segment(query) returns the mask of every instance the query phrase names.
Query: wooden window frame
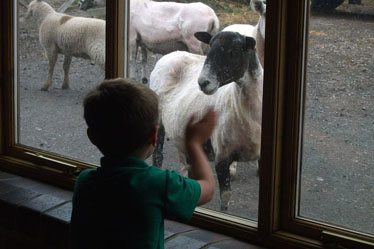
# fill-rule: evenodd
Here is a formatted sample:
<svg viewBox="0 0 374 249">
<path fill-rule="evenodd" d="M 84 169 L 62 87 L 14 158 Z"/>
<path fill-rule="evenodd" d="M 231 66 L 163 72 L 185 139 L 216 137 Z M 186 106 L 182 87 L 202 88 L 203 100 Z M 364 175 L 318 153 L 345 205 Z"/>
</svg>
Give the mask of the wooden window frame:
<svg viewBox="0 0 374 249">
<path fill-rule="evenodd" d="M 14 76 L 16 68 L 14 66 L 16 53 L 15 55 L 14 31 L 19 27 L 13 23 L 14 16 L 17 15 L 14 5 L 16 0 L 6 0 L 0 2 L 1 12 L 1 31 L 5 38 L 0 40 L 1 50 L 0 68 L 1 72 L 0 84 L 0 100 L 1 106 L 0 113 L 2 121 L 0 128 L 1 141 L 0 146 L 0 169 L 13 173 L 38 179 L 68 189 L 72 189 L 77 176 L 82 169 L 95 167 L 90 164 L 80 161 L 62 157 L 57 154 L 22 145 L 15 144 L 16 140 L 12 134 L 18 133 L 16 130 L 15 114 L 20 110 L 16 110 L 15 99 L 16 92 L 14 86 L 16 81 Z M 124 76 L 124 59 L 122 55 L 124 51 L 123 43 L 124 39 L 123 25 L 124 13 L 124 0 L 119 1 L 108 1 L 106 11 L 107 15 L 111 17 L 107 19 L 106 41 L 106 67 L 105 78 L 115 78 Z"/>
<path fill-rule="evenodd" d="M 302 129 L 300 124 L 305 93 L 305 66 L 307 46 L 305 42 L 307 38 L 308 26 L 309 1 L 299 0 L 268 0 L 267 5 L 265 71 L 263 105 L 262 144 L 258 223 L 204 210 L 198 208 L 190 223 L 264 245 L 279 248 L 323 248 L 324 246 L 354 248 L 374 248 L 374 240 L 373 236 L 326 225 L 300 218 L 295 215 L 297 203 L 297 177 Z M 72 190 L 78 171 L 93 165 L 61 157 L 57 155 L 22 146 L 16 145 L 13 135 L 15 127 L 14 55 L 14 28 L 13 24 L 14 10 L 14 0 L 1 0 L 0 5 L 0 32 L 3 36 L 0 40 L 0 114 L 2 121 L 0 125 L 0 169 L 9 172 L 42 180 Z M 125 76 L 124 64 L 125 14 L 125 0 L 107 1 L 106 14 L 107 25 L 106 36 L 106 78 L 116 78 Z"/>
</svg>

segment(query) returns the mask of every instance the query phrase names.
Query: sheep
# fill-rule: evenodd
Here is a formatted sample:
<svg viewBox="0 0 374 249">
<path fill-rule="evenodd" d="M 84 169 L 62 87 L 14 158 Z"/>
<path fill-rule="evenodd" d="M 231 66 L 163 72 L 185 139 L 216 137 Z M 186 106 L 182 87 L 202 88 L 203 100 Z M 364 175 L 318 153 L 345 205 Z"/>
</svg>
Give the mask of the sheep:
<svg viewBox="0 0 374 249">
<path fill-rule="evenodd" d="M 212 37 L 208 32 L 197 32 L 196 37 L 201 41 L 211 46 L 207 56 L 203 56 L 181 51 L 174 52 L 164 56 L 157 62 L 150 76 L 150 88 L 158 94 L 160 101 L 160 115 L 161 119 L 157 145 L 153 155 L 153 163 L 160 167 L 162 163 L 162 148 L 165 135 L 174 141 L 180 155 L 181 162 L 186 165 L 183 130 L 192 114 L 197 112 L 200 116 L 211 104 L 219 114 L 218 123 L 208 143 L 204 146 L 209 154 L 214 156 L 214 161 L 219 184 L 221 203 L 221 210 L 227 210 L 231 196 L 230 176 L 229 169 L 231 163 L 235 161 L 242 162 L 254 161 L 258 162 L 260 156 L 261 132 L 263 69 L 259 61 L 255 48 L 256 41 L 251 37 L 246 37 L 236 32 L 221 32 Z"/>
<path fill-rule="evenodd" d="M 157 2 L 150 0 L 132 0 L 130 3 L 129 43 L 130 51 L 130 77 L 135 78 L 136 72 L 135 64 L 139 48 L 141 48 L 142 56 L 142 81 L 147 84 L 147 51 L 163 55 L 179 50 L 199 54 L 206 54 L 208 50 L 208 46 L 200 42 L 194 37 L 194 33 L 200 31 L 204 31 L 212 33 L 217 33 L 219 29 L 219 21 L 213 9 L 206 5 L 200 2 L 190 3 L 162 2 Z M 80 0 L 81 9 L 97 4 L 99 0 Z"/>
<path fill-rule="evenodd" d="M 256 48 L 262 67 L 264 67 L 265 40 L 265 36 L 266 14 L 266 4 L 261 0 L 252 0 L 250 3 L 251 9 L 258 13 L 260 16 L 258 21 L 256 25 L 254 26 L 247 24 L 234 24 L 226 27 L 221 31 L 229 31 L 238 32 L 246 36 L 252 37 L 256 39 Z"/>
<path fill-rule="evenodd" d="M 48 3 L 40 0 L 33 0 L 28 6 L 28 8 L 25 19 L 32 17 L 37 20 L 39 31 L 39 39 L 42 46 L 49 61 L 48 68 L 48 78 L 40 90 L 47 91 L 51 85 L 53 73 L 58 54 L 64 54 L 64 60 L 63 65 L 64 73 L 64 77 L 62 89 L 69 89 L 69 71 L 72 57 L 79 57 L 92 60 L 104 70 L 105 64 L 105 21 L 103 20 L 92 18 L 76 17 L 56 12 Z"/>
<path fill-rule="evenodd" d="M 105 6 L 106 4 L 106 0 L 80 0 L 78 4 L 79 8 L 84 11 L 85 11 L 93 7 L 98 6 Z"/>
</svg>

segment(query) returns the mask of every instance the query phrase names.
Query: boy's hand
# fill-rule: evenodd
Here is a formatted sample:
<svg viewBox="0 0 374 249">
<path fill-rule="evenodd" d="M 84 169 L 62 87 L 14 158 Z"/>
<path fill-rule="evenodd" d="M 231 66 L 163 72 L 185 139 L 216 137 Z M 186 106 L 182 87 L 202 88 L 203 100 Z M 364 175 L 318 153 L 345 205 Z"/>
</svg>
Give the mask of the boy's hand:
<svg viewBox="0 0 374 249">
<path fill-rule="evenodd" d="M 215 186 L 215 182 L 211 168 L 208 160 L 203 150 L 201 145 L 208 140 L 211 136 L 215 126 L 217 122 L 217 113 L 213 109 L 213 107 L 210 107 L 200 121 L 196 121 L 196 115 L 192 115 L 187 125 L 186 130 L 186 147 L 189 160 L 190 158 L 191 173 L 191 177 L 199 182 L 201 189 L 201 194 L 197 205 L 202 205 L 212 200 L 214 193 Z"/>
<path fill-rule="evenodd" d="M 186 143 L 189 144 L 191 143 L 202 144 L 208 140 L 212 134 L 212 133 L 217 122 L 217 114 L 214 110 L 213 107 L 209 107 L 208 111 L 206 113 L 202 118 L 201 120 L 196 122 L 196 116 L 194 113 L 191 117 L 187 125 L 186 130 Z"/>
</svg>

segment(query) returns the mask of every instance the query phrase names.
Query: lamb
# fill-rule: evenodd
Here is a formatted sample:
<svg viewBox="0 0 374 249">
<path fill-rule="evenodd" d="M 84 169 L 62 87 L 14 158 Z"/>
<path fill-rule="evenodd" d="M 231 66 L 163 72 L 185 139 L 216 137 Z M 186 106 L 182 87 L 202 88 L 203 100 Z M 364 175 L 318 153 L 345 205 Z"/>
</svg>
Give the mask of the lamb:
<svg viewBox="0 0 374 249">
<path fill-rule="evenodd" d="M 197 55 L 181 51 L 174 52 L 164 56 L 157 62 L 150 76 L 150 86 L 160 97 L 160 112 L 161 120 L 157 146 L 153 156 L 153 163 L 158 167 L 162 162 L 162 148 L 165 135 L 175 143 L 180 154 L 180 159 L 183 164 L 187 165 L 185 153 L 183 131 L 192 113 L 197 112 L 200 116 L 209 106 L 213 106 L 219 114 L 218 124 L 213 133 L 209 143 L 205 146 L 208 152 L 214 156 L 214 161 L 219 183 L 221 203 L 221 210 L 227 210 L 232 193 L 231 191 L 229 167 L 232 162 L 236 161 L 240 162 L 257 161 L 260 156 L 262 105 L 263 70 L 255 50 L 255 40 L 250 37 L 246 37 L 236 32 L 221 32 L 212 37 L 208 32 L 199 32 L 195 34 L 199 40 L 211 46 L 207 56 Z"/>
<path fill-rule="evenodd" d="M 33 17 L 37 20 L 39 31 L 39 40 L 44 49 L 49 62 L 48 69 L 48 78 L 40 90 L 47 91 L 51 85 L 54 67 L 57 60 L 58 54 L 64 54 L 64 60 L 63 65 L 64 73 L 64 79 L 62 89 L 69 89 L 69 71 L 72 57 L 80 57 L 92 60 L 104 70 L 105 64 L 105 21 L 103 20 L 92 18 L 76 17 L 56 12 L 48 3 L 40 0 L 34 0 L 29 4 L 25 19 Z"/>
<path fill-rule="evenodd" d="M 189 3 L 163 2 L 157 2 L 150 0 L 131 0 L 130 5 L 129 42 L 130 52 L 130 77 L 134 78 L 136 74 L 136 69 L 135 64 L 139 48 L 141 48 L 142 54 L 142 79 L 145 84 L 148 76 L 147 67 L 147 51 L 164 55 L 177 50 L 186 51 L 198 54 L 206 54 L 208 50 L 208 46 L 200 42 L 194 37 L 194 33 L 200 31 L 204 31 L 212 33 L 217 33 L 219 29 L 219 21 L 213 9 L 202 3 Z M 80 8 L 85 9 L 96 4 L 103 4 L 98 0 L 80 0 Z"/>
<path fill-rule="evenodd" d="M 256 48 L 262 67 L 264 67 L 265 40 L 265 36 L 266 14 L 266 4 L 261 0 L 252 0 L 250 3 L 251 9 L 258 13 L 260 16 L 258 21 L 256 25 L 254 26 L 247 24 L 234 24 L 226 27 L 221 31 L 229 31 L 238 32 L 246 36 L 252 37 L 256 39 Z"/>
</svg>

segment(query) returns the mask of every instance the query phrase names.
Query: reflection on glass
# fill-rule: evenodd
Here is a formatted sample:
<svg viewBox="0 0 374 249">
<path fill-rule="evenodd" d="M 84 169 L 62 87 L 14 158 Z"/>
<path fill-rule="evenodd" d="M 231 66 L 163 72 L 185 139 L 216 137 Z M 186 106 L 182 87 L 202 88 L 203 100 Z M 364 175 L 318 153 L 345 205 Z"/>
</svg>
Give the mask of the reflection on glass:
<svg viewBox="0 0 374 249">
<path fill-rule="evenodd" d="M 86 136 L 86 126 L 82 117 L 82 100 L 86 91 L 104 79 L 105 55 L 105 10 L 97 6 L 89 12 L 82 11 L 77 4 L 65 0 L 32 2 L 28 6 L 24 6 L 24 1 L 20 1 L 18 6 L 19 10 L 18 59 L 19 66 L 18 79 L 19 101 L 19 117 L 18 121 L 19 131 L 18 143 L 76 159 L 97 163 L 99 155 L 95 147 L 90 144 Z M 82 17 L 95 17 L 89 19 Z"/>
<path fill-rule="evenodd" d="M 215 199 L 204 207 L 251 219 L 257 221 L 258 207 L 258 188 L 257 165 L 261 135 L 262 90 L 262 70 L 264 50 L 266 6 L 262 0 L 251 0 L 253 6 L 249 6 L 247 1 L 242 0 L 235 3 L 228 1 L 213 1 L 207 0 L 193 4 L 164 2 L 160 1 L 142 1 L 143 5 L 135 1 L 130 1 L 129 46 L 129 76 L 148 85 L 160 95 L 162 114 L 166 137 L 159 136 L 159 146 L 154 159 L 149 158 L 148 163 L 176 170 L 185 174 L 186 159 L 183 153 L 183 127 L 194 109 L 204 113 L 207 96 L 199 89 L 198 80 L 209 48 L 207 44 L 201 42 L 193 35 L 197 32 L 205 31 L 214 34 L 225 29 L 229 31 L 237 31 L 242 34 L 256 39 L 256 47 L 259 60 L 255 59 L 260 71 L 257 75 L 261 75 L 255 80 L 251 81 L 251 86 L 247 87 L 247 81 L 242 89 L 253 87 L 254 91 L 243 91 L 231 97 L 227 94 L 222 94 L 224 88 L 241 88 L 235 83 L 225 82 L 226 86 L 216 92 L 210 99 L 222 98 L 220 105 L 215 104 L 222 113 L 219 123 L 221 124 L 219 135 L 212 139 L 212 145 L 216 158 L 215 163 L 212 156 L 212 167 L 217 176 Z M 161 93 L 166 85 L 166 79 L 180 79 L 192 84 L 186 84 L 175 92 L 184 96 L 179 102 L 170 93 L 165 95 Z M 254 103 L 251 110 L 245 109 L 246 101 L 241 102 L 240 107 L 232 105 L 228 108 L 230 100 L 245 99 L 248 93 L 254 94 L 249 99 Z M 222 73 L 222 78 L 227 78 L 236 73 L 236 69 L 244 63 L 223 68 L 221 64 L 217 70 Z M 245 53 L 240 49 L 230 49 L 234 47 L 231 43 L 229 53 L 232 58 L 238 59 Z M 190 52 L 184 56 L 172 54 L 176 50 Z M 232 62 L 232 59 L 221 59 L 226 63 Z M 197 95 L 203 95 L 197 99 L 191 100 Z M 254 68 L 244 70 L 253 72 Z M 208 85 L 206 92 L 211 93 Z M 240 113 L 237 117 L 231 113 Z M 189 100 L 185 99 L 186 95 L 190 96 Z M 164 140 L 163 149 L 160 144 Z M 191 74 L 191 78 L 184 77 Z M 168 101 L 168 105 L 163 104 Z M 220 150 L 216 149 L 221 146 Z"/>
<path fill-rule="evenodd" d="M 345 1 L 333 11 L 326 13 L 322 12 L 330 7 L 322 4 L 315 7 L 310 17 L 309 40 L 309 52 L 305 119 L 304 128 L 304 142 L 300 189 L 301 190 L 299 216 L 368 233 L 374 234 L 374 212 L 374 169 L 373 165 L 374 131 L 373 115 L 374 107 L 374 87 L 373 83 L 374 63 L 374 1 L 370 0 L 363 1 Z M 319 3 L 324 1 L 315 1 Z"/>
</svg>

